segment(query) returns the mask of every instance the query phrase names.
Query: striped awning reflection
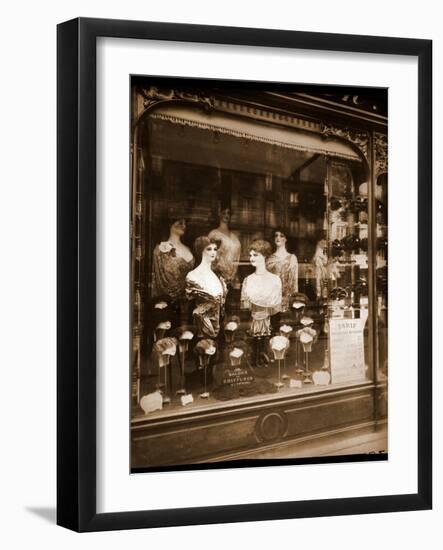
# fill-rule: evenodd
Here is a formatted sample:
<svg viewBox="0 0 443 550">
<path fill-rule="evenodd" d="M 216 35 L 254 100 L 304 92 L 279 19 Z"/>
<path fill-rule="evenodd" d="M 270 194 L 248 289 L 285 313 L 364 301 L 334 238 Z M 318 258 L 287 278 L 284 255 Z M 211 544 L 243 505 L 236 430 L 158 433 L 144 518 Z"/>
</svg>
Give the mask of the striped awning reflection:
<svg viewBox="0 0 443 550">
<path fill-rule="evenodd" d="M 245 139 L 256 142 L 298 151 L 313 153 L 355 161 L 361 160 L 358 154 L 345 142 L 330 138 L 326 140 L 320 134 L 255 121 L 244 117 L 238 117 L 217 113 L 206 113 L 200 110 L 178 105 L 171 105 L 159 108 L 150 115 L 151 118 L 178 125 L 191 127 Z"/>
</svg>

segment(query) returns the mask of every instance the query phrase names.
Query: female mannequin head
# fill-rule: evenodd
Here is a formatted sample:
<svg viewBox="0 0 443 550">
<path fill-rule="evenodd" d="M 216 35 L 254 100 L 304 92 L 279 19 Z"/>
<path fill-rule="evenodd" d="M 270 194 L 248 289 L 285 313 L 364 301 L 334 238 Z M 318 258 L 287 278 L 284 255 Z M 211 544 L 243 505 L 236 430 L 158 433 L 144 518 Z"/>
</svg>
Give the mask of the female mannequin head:
<svg viewBox="0 0 443 550">
<path fill-rule="evenodd" d="M 202 261 L 201 262 L 206 264 L 211 265 L 216 258 L 218 248 L 217 244 L 214 240 L 209 238 L 205 236 L 201 236 L 196 239 L 194 244 L 194 248 L 196 256 L 198 262 Z"/>
<path fill-rule="evenodd" d="M 261 240 L 254 240 L 249 247 L 249 257 L 251 265 L 256 268 L 261 268 L 265 267 L 265 263 L 267 258 L 271 255 L 272 251 L 272 247 L 267 241 Z"/>
<path fill-rule="evenodd" d="M 273 234 L 274 238 L 274 242 L 277 249 L 283 248 L 285 249 L 286 247 L 287 239 L 286 235 L 282 229 L 278 228 L 274 230 Z"/>
<path fill-rule="evenodd" d="M 163 213 L 158 222 L 158 226 L 163 235 L 163 239 L 167 240 L 172 237 L 179 240 L 186 233 L 186 214 L 183 208 L 177 207 L 168 207 Z"/>
<path fill-rule="evenodd" d="M 225 207 L 227 208 L 222 208 L 219 215 L 219 222 L 222 223 L 229 224 L 231 217 L 231 212 L 229 207 Z"/>
<path fill-rule="evenodd" d="M 179 218 L 177 219 L 170 219 L 170 234 L 171 236 L 182 237 L 184 234 L 186 230 L 186 222 L 185 218 Z"/>
<path fill-rule="evenodd" d="M 231 219 L 231 198 L 229 190 L 229 186 L 227 186 L 219 197 L 217 217 L 219 225 L 219 227 L 223 227 L 226 229 L 227 226 L 229 226 Z"/>
</svg>

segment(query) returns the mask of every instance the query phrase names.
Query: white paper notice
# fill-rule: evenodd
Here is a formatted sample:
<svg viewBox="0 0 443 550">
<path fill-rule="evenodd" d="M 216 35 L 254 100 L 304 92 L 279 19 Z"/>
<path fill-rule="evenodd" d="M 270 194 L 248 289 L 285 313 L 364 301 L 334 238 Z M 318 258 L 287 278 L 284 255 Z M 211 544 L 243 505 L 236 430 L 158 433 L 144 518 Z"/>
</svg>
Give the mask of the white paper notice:
<svg viewBox="0 0 443 550">
<path fill-rule="evenodd" d="M 351 382 L 365 380 L 364 341 L 363 335 L 364 321 L 361 319 L 330 319 L 329 324 L 329 341 L 331 372 L 331 381 L 333 384 L 338 383 Z"/>
</svg>

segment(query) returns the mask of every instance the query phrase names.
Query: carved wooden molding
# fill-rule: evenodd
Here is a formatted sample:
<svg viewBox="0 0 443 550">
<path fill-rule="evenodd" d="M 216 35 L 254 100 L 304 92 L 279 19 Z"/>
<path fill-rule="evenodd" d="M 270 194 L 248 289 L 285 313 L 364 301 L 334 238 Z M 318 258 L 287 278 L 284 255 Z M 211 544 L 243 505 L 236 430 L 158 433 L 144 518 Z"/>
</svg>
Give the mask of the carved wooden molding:
<svg viewBox="0 0 443 550">
<path fill-rule="evenodd" d="M 205 95 L 201 93 L 191 93 L 173 89 L 165 90 L 161 90 L 157 87 L 153 86 L 148 88 L 138 87 L 137 91 L 142 100 L 139 103 L 139 115 L 145 110 L 149 109 L 157 103 L 178 100 L 186 101 L 192 103 L 201 105 L 207 110 L 215 109 L 222 112 L 249 117 L 249 118 L 278 124 L 283 126 L 307 130 L 319 133 L 321 132 L 321 123 L 310 119 L 305 119 L 297 117 L 292 114 L 284 112 L 277 112 L 270 109 L 266 109 L 241 103 L 241 101 L 237 102 Z"/>
<path fill-rule="evenodd" d="M 336 137 L 344 139 L 355 145 L 362 153 L 368 161 L 369 141 L 369 135 L 367 132 L 347 127 L 340 127 L 324 123 L 322 126 L 322 134 L 325 139 Z"/>
<path fill-rule="evenodd" d="M 387 135 L 379 132 L 374 132 L 373 136 L 375 151 L 375 177 L 377 178 L 380 174 L 387 173 L 388 169 L 388 150 Z"/>
<path fill-rule="evenodd" d="M 287 430 L 288 424 L 288 418 L 284 412 L 275 410 L 261 415 L 257 421 L 255 429 L 255 435 L 258 442 L 273 442 L 281 440 L 284 436 Z"/>
<path fill-rule="evenodd" d="M 206 110 L 214 109 L 214 100 L 209 96 L 205 96 L 201 94 L 172 89 L 166 90 L 160 90 L 157 86 L 152 86 L 148 88 L 139 87 L 139 91 L 143 99 L 143 106 L 145 110 L 149 109 L 156 104 L 162 102 L 179 100 L 201 105 Z"/>
</svg>

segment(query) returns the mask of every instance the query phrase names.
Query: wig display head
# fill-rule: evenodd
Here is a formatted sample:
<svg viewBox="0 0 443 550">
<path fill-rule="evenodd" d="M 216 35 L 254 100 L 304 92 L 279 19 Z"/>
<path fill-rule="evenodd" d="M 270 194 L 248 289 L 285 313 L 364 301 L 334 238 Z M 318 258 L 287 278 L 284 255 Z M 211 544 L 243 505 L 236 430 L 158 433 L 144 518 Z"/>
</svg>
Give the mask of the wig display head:
<svg viewBox="0 0 443 550">
<path fill-rule="evenodd" d="M 298 313 L 302 312 L 306 305 L 308 301 L 308 297 L 305 294 L 301 293 L 296 293 L 293 298 L 292 306 L 294 310 Z"/>
<path fill-rule="evenodd" d="M 186 220 L 185 218 L 181 218 L 172 222 L 170 226 L 170 233 L 179 236 L 185 235 L 184 234 L 186 230 Z"/>
<path fill-rule="evenodd" d="M 277 248 L 278 248 L 282 246 L 286 246 L 287 242 L 287 237 L 285 232 L 282 228 L 278 228 L 273 231 L 273 236 L 274 242 Z"/>
<path fill-rule="evenodd" d="M 229 206 L 226 206 L 222 207 L 219 213 L 219 221 L 224 223 L 229 224 L 229 223 L 231 219 L 231 211 Z"/>
<path fill-rule="evenodd" d="M 284 324 L 280 326 L 279 331 L 279 332 L 281 336 L 285 336 L 289 338 L 289 336 L 293 329 L 290 325 Z"/>
<path fill-rule="evenodd" d="M 189 342 L 193 339 L 194 335 L 192 331 L 188 330 L 182 330 L 178 338 L 179 344 L 179 350 L 182 354 L 183 353 L 187 351 L 189 346 Z"/>
<path fill-rule="evenodd" d="M 233 341 L 235 332 L 237 331 L 240 325 L 240 318 L 237 316 L 233 316 L 229 318 L 228 318 L 224 326 L 224 330 L 225 338 L 227 342 L 231 342 Z"/>
<path fill-rule="evenodd" d="M 266 259 L 272 254 L 272 248 L 269 242 L 262 240 L 258 239 L 253 241 L 249 247 L 249 256 L 251 265 L 255 267 L 265 263 Z"/>
<path fill-rule="evenodd" d="M 210 357 L 214 355 L 216 351 L 216 345 L 214 340 L 210 339 L 203 339 L 198 342 L 194 348 L 194 351 L 197 356 L 199 360 L 200 367 L 207 366 L 209 363 Z"/>
<path fill-rule="evenodd" d="M 159 323 L 156 328 L 157 331 L 166 331 L 171 329 L 171 321 L 167 320 Z"/>
<path fill-rule="evenodd" d="M 308 326 L 312 326 L 314 322 L 312 318 L 307 316 L 305 316 L 301 318 L 300 321 L 301 324 L 306 327 Z"/>
<path fill-rule="evenodd" d="M 228 191 L 231 187 L 228 182 L 224 182 L 224 192 L 221 193 L 219 197 L 219 202 L 217 212 L 218 223 L 222 223 L 229 224 L 231 219 L 231 196 L 232 190 Z"/>
<path fill-rule="evenodd" d="M 161 227 L 163 231 L 163 235 L 164 239 L 168 239 L 170 235 L 175 235 L 179 237 L 183 236 L 186 230 L 187 221 L 186 220 L 185 212 L 180 209 L 176 208 L 169 208 L 162 216 L 159 222 L 159 227 Z"/>
<path fill-rule="evenodd" d="M 169 364 L 170 360 L 170 357 L 176 355 L 178 341 L 174 338 L 170 337 L 166 337 L 161 339 L 160 339 L 154 343 L 153 350 L 154 354 L 157 356 L 159 366 L 163 367 Z"/>
<path fill-rule="evenodd" d="M 289 347 L 290 343 L 289 339 L 285 336 L 279 335 L 281 336 L 274 336 L 270 341 L 270 346 L 274 354 L 275 359 L 279 360 L 284 359 L 286 352 Z"/>
<path fill-rule="evenodd" d="M 211 264 L 213 260 L 214 261 L 217 255 L 218 245 L 216 241 L 206 236 L 200 236 L 195 240 L 194 245 L 194 250 L 198 264 L 204 256 L 206 257 Z"/>
<path fill-rule="evenodd" d="M 272 248 L 269 242 L 264 240 L 259 239 L 255 239 L 250 245 L 249 248 L 249 252 L 254 251 L 262 255 L 266 258 L 268 258 L 272 253 Z"/>
<path fill-rule="evenodd" d="M 308 353 L 312 351 L 312 345 L 316 342 L 317 338 L 317 331 L 308 326 L 304 328 L 297 331 L 297 337 L 303 346 L 303 352 Z"/>
<path fill-rule="evenodd" d="M 242 349 L 238 347 L 234 347 L 229 354 L 229 355 L 231 366 L 238 366 L 241 364 L 242 356 L 244 355 L 244 351 Z"/>
</svg>

